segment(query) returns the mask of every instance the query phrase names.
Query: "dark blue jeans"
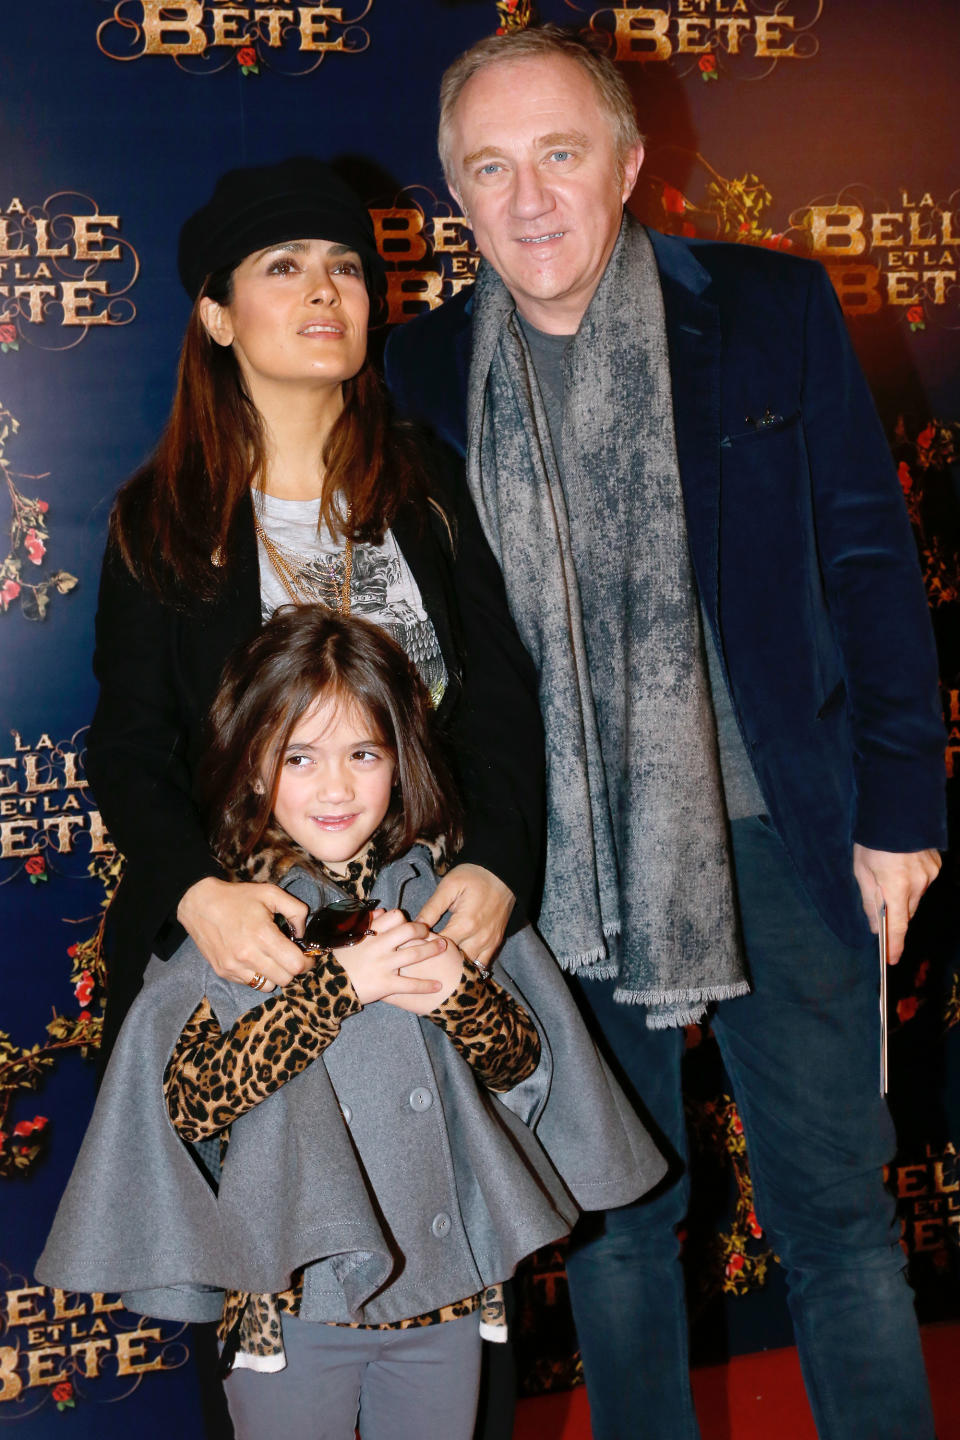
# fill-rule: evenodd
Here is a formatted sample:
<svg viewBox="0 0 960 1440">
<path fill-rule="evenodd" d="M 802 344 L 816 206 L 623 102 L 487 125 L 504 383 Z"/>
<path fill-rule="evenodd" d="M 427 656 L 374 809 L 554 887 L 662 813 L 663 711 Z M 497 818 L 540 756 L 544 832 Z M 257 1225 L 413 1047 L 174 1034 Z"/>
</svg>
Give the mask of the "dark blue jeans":
<svg viewBox="0 0 960 1440">
<path fill-rule="evenodd" d="M 781 843 L 764 819 L 733 822 L 733 850 L 741 918 L 754 993 L 716 1006 L 713 1025 L 744 1124 L 758 1217 L 787 1273 L 789 1302 L 806 1388 L 821 1440 L 932 1440 L 934 1428 L 915 1315 L 891 1199 L 881 1173 L 896 1147 L 892 1123 L 879 1093 L 878 966 L 876 944 L 851 951 L 824 926 L 802 890 Z M 584 982 L 577 986 L 621 1069 L 680 1160 L 674 1178 L 645 1200 L 606 1214 L 601 1225 L 585 1226 L 568 1259 L 570 1294 L 583 1356 L 595 1440 L 697 1440 L 699 1433 L 689 1384 L 686 1312 L 676 1230 L 687 1212 L 686 1141 L 680 1077 L 683 1033 L 648 1030 L 641 1007 L 614 1005 L 611 982 Z"/>
</svg>

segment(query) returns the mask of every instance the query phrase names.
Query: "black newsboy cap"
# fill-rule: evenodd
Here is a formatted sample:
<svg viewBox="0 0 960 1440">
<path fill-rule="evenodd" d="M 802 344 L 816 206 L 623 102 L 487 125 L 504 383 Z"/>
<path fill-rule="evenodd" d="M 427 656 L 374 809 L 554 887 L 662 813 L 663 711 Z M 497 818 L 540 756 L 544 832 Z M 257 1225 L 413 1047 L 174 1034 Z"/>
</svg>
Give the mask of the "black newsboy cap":
<svg viewBox="0 0 960 1440">
<path fill-rule="evenodd" d="M 178 262 L 180 278 L 191 300 L 195 300 L 209 274 L 239 264 L 246 256 L 280 242 L 297 239 L 322 239 L 354 248 L 362 261 L 366 285 L 372 296 L 380 286 L 383 272 L 369 213 L 356 193 L 331 167 L 313 156 L 289 158 L 271 165 L 240 168 L 227 172 L 218 180 L 210 201 L 187 220 L 180 231 Z"/>
</svg>

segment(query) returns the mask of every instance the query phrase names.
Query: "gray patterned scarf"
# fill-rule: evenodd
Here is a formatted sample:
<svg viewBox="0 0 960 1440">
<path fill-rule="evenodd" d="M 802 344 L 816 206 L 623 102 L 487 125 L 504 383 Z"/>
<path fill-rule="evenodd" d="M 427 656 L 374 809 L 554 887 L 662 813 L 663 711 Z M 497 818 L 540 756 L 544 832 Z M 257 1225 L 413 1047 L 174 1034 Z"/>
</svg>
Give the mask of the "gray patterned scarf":
<svg viewBox="0 0 960 1440">
<path fill-rule="evenodd" d="M 546 880 L 539 928 L 561 965 L 586 977 L 617 978 L 616 1000 L 646 1004 L 651 1027 L 688 1023 L 702 1015 L 708 1002 L 748 990 L 738 940 L 716 740 L 677 462 L 663 304 L 652 246 L 644 230 L 627 217 L 609 264 L 566 356 L 562 468 L 553 450 L 544 406 L 510 295 L 493 269 L 482 264 L 476 287 L 468 407 L 468 481 L 488 539 L 505 573 L 509 603 L 519 630 L 538 668 L 548 756 Z"/>
</svg>

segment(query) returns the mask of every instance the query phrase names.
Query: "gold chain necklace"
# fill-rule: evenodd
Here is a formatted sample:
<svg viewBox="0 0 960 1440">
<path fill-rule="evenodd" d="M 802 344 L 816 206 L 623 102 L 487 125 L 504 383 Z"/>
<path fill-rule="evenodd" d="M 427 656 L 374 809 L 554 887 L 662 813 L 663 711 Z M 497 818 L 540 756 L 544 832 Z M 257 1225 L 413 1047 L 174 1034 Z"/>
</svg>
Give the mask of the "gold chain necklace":
<svg viewBox="0 0 960 1440">
<path fill-rule="evenodd" d="M 292 603 L 297 605 L 314 602 L 308 598 L 298 582 L 298 574 L 264 530 L 257 512 L 254 507 L 254 524 L 258 539 L 263 546 L 280 581 Z M 344 575 L 340 590 L 340 602 L 336 609 L 343 615 L 350 615 L 353 547 L 352 537 L 347 535 L 344 547 Z M 346 520 L 350 523 L 350 511 Z"/>
</svg>

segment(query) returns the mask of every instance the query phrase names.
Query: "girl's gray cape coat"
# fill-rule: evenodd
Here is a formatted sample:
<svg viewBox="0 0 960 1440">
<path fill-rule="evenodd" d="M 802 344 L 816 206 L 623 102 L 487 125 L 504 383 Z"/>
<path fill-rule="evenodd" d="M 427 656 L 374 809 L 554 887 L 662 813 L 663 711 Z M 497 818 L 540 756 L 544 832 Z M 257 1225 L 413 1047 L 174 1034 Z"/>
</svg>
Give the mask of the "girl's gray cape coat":
<svg viewBox="0 0 960 1440">
<path fill-rule="evenodd" d="M 522 1257 L 567 1233 L 580 1209 L 607 1209 L 634 1200 L 661 1179 L 666 1164 L 594 1047 L 553 960 L 529 926 L 505 943 L 496 976 L 523 1003 L 538 1025 L 543 1053 L 535 1074 L 503 1096 L 485 1091 L 444 1033 L 432 1023 L 381 1002 L 350 1018 L 321 1058 L 235 1122 L 217 1187 L 169 1122 L 161 1078 L 179 1033 L 205 993 L 224 1029 L 263 997 L 216 976 L 190 941 L 169 961 L 152 960 L 141 993 L 124 1023 L 86 1137 L 36 1271 L 39 1281 L 70 1291 L 123 1291 L 127 1308 L 170 1320 L 209 1320 L 219 1318 L 225 1288 L 272 1294 L 288 1288 L 295 1270 L 304 1269 L 302 1319 L 376 1324 L 420 1314 L 507 1278 Z M 436 885 L 426 850 L 417 847 L 382 871 L 374 891 L 380 904 L 415 914 Z M 293 871 L 284 885 L 313 909 L 333 897 L 302 871 Z"/>
</svg>

